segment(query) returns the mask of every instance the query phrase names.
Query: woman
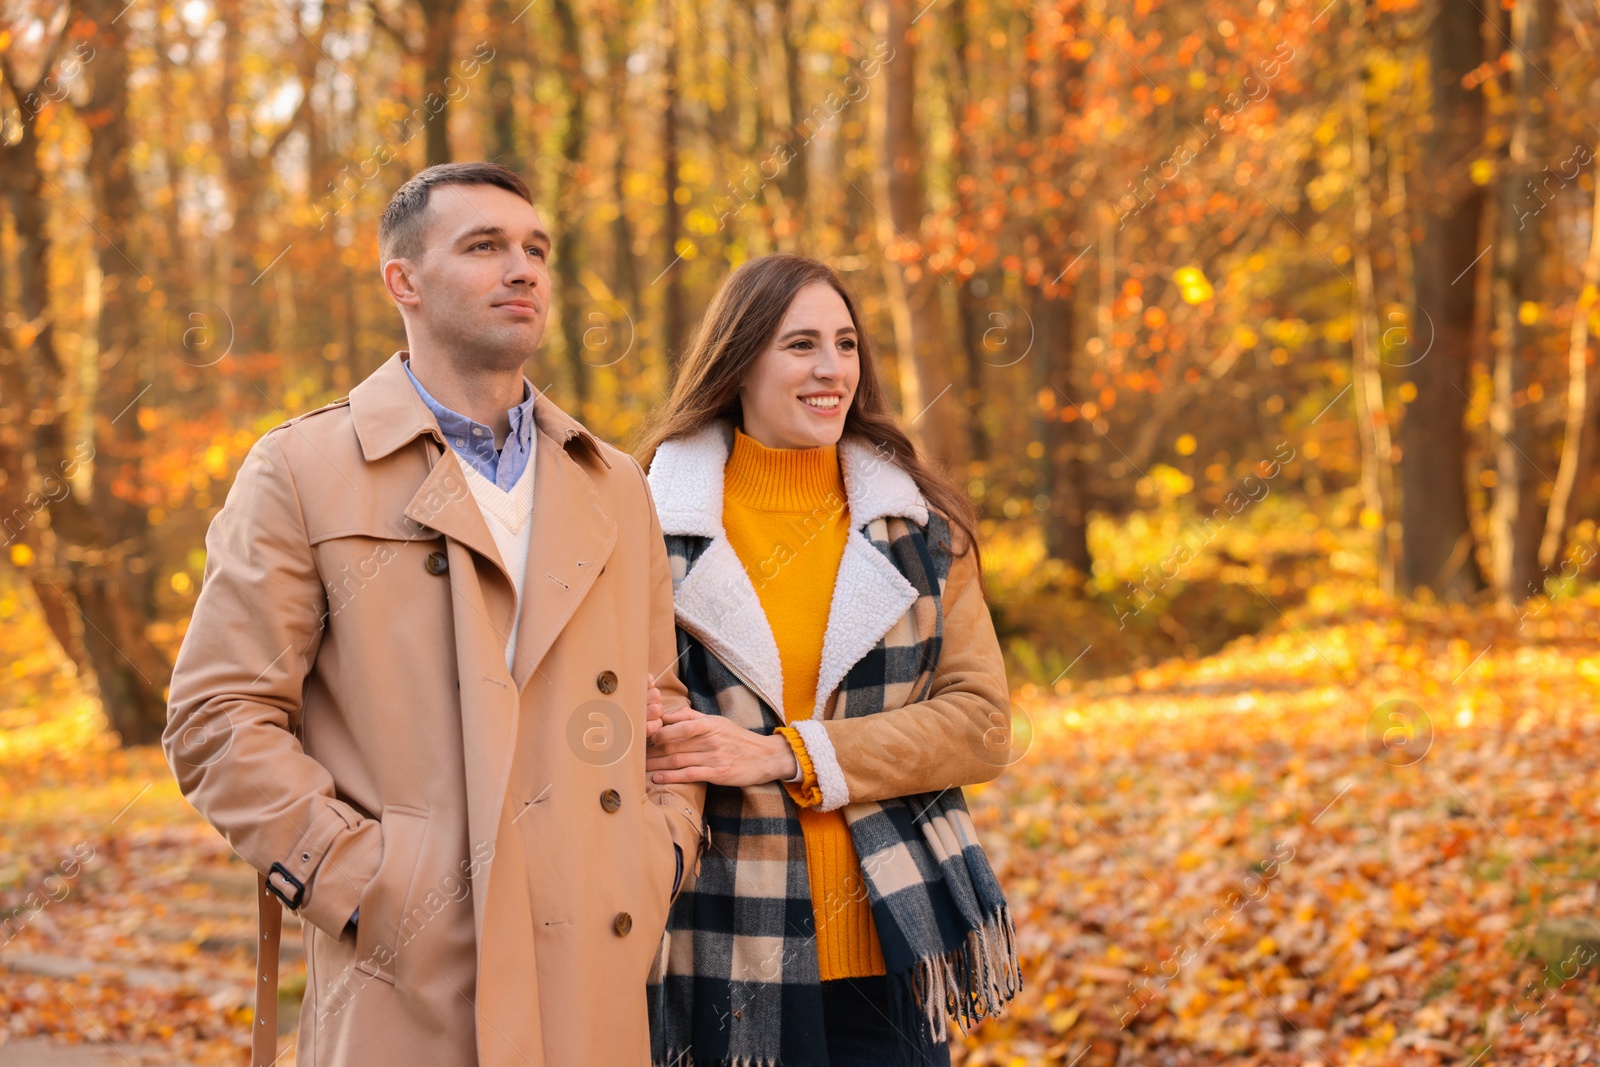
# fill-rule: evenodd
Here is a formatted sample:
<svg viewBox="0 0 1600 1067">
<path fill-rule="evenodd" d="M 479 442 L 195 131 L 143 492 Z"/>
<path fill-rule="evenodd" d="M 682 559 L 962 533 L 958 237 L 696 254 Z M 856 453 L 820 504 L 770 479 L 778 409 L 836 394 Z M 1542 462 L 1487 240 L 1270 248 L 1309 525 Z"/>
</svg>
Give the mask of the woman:
<svg viewBox="0 0 1600 1067">
<path fill-rule="evenodd" d="M 715 297 L 666 405 L 641 448 L 673 568 L 681 673 L 693 706 L 666 715 L 647 748 L 647 772 L 658 783 L 705 781 L 710 850 L 670 914 L 664 972 L 651 986 L 653 1054 L 661 1065 L 759 1065 L 949 1064 L 947 1013 L 967 1024 L 997 1012 L 1020 986 L 1010 911 L 975 835 L 959 786 L 995 778 L 1009 754 L 1009 701 L 1001 654 L 982 593 L 973 513 L 960 491 L 922 461 L 889 409 L 852 301 L 834 271 L 815 260 L 779 253 L 748 262 L 732 274 Z"/>
</svg>

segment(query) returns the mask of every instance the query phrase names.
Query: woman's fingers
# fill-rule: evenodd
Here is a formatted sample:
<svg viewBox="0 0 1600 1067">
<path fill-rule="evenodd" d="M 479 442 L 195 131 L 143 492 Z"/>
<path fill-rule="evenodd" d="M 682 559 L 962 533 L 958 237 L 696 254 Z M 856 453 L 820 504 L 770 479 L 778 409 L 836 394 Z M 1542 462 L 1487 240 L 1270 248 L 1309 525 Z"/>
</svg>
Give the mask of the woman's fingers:
<svg viewBox="0 0 1600 1067">
<path fill-rule="evenodd" d="M 661 727 L 650 740 L 651 754 L 661 754 L 678 751 L 708 749 L 715 744 L 714 737 L 716 732 L 701 721 L 671 722 Z"/>
<path fill-rule="evenodd" d="M 712 769 L 703 767 L 690 767 L 684 769 L 663 771 L 651 774 L 652 784 L 678 784 L 714 781 L 715 773 Z"/>
<path fill-rule="evenodd" d="M 650 744 L 654 746 L 709 734 L 713 732 L 706 720 L 707 716 L 676 717 L 670 712 L 663 717 L 661 726 L 650 738 Z"/>
<path fill-rule="evenodd" d="M 706 751 L 687 751 L 655 755 L 647 759 L 646 768 L 648 772 L 681 769 L 686 766 L 699 763 L 712 754 Z"/>
</svg>

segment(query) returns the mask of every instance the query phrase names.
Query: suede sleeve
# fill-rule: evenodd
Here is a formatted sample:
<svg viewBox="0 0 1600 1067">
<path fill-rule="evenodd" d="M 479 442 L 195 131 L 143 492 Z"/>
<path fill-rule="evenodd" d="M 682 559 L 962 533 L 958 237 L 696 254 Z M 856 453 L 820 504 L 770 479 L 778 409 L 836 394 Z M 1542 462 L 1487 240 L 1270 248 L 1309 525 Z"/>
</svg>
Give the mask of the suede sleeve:
<svg viewBox="0 0 1600 1067">
<path fill-rule="evenodd" d="M 846 786 L 844 799 L 822 805 L 827 811 L 846 803 L 898 797 L 991 781 L 1010 763 L 1010 702 L 1002 655 L 989 611 L 982 594 L 975 555 L 970 552 L 953 560 L 943 596 L 944 630 L 941 653 L 928 700 L 867 716 L 821 722 L 832 752 L 824 752 L 815 744 L 806 745 L 812 762 L 834 761 L 837 768 L 819 767 L 806 781 L 837 771 Z"/>
</svg>

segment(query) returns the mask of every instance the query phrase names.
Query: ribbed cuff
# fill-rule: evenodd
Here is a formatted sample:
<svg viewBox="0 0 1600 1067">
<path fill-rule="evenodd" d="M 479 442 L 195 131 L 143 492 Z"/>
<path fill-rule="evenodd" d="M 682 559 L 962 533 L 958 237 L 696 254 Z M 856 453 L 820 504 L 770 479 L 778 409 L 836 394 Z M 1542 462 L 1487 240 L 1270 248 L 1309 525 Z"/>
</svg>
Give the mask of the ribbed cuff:
<svg viewBox="0 0 1600 1067">
<path fill-rule="evenodd" d="M 822 803 L 823 796 L 819 787 L 813 762 L 798 731 L 792 727 L 780 727 L 775 731 L 787 741 L 794 753 L 800 769 L 800 777 L 797 781 L 783 783 L 795 803 L 802 808 L 815 807 Z"/>
</svg>

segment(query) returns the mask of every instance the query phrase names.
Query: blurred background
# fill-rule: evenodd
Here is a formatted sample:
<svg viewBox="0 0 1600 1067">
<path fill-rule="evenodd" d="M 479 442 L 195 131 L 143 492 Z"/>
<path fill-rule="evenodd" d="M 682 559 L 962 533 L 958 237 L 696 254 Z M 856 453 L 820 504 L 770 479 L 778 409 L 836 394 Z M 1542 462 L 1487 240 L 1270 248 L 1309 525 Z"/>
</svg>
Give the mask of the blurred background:
<svg viewBox="0 0 1600 1067">
<path fill-rule="evenodd" d="M 1599 7 L 1584 0 L 870 0 L 0 0 L 0 804 L 0 1064 L 235 1063 L 247 1055 L 254 877 L 181 799 L 158 749 L 168 677 L 204 568 L 203 534 L 248 446 L 282 420 L 342 396 L 405 343 L 378 276 L 375 223 L 392 191 L 425 164 L 494 158 L 523 174 L 554 236 L 555 317 L 527 373 L 563 407 L 625 447 L 667 387 L 711 294 L 733 265 L 776 249 L 826 258 L 853 288 L 905 420 L 981 511 L 989 592 L 1014 687 L 1014 767 L 968 796 L 1018 918 L 1026 987 L 1005 1016 L 956 1041 L 964 1064 L 1576 1064 L 1600 1060 L 1600 837 L 1595 332 L 1600 331 Z M 286 938 L 285 1054 L 304 973 Z"/>
</svg>

